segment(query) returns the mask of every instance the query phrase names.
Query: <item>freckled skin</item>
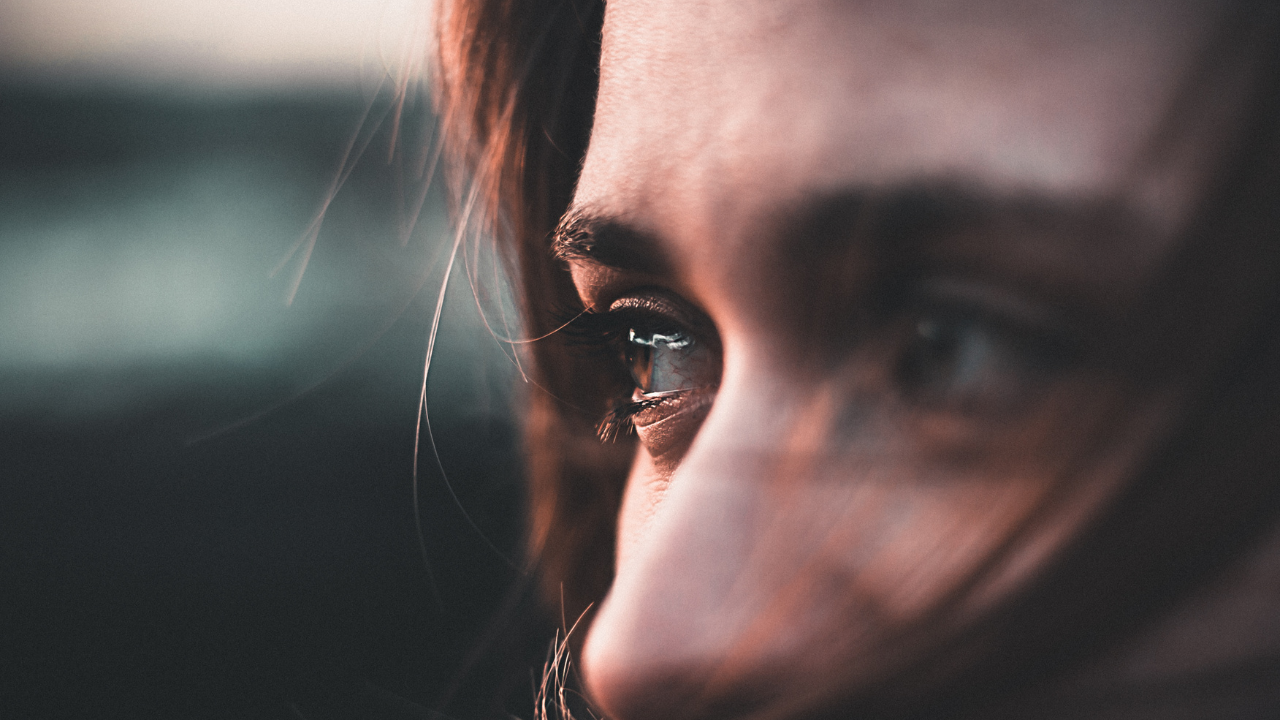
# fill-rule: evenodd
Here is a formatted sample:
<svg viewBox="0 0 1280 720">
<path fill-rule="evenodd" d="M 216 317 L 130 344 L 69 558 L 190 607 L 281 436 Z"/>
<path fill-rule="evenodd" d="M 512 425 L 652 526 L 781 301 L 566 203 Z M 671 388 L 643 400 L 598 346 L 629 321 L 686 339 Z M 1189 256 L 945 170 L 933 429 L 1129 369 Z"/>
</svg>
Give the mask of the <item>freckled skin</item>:
<svg viewBox="0 0 1280 720">
<path fill-rule="evenodd" d="M 642 441 L 619 517 L 617 579 L 588 634 L 583 661 L 589 693 L 615 720 L 719 716 L 727 706 L 741 713 L 781 698 L 813 697 L 812 708 L 871 693 L 905 655 L 918 656 L 996 606 L 1096 514 L 1160 438 L 1192 380 L 1138 386 L 1125 368 L 1091 367 L 1049 381 L 1014 419 L 979 420 L 949 411 L 922 410 L 894 393 L 888 340 L 852 343 L 834 326 L 828 336 L 793 322 L 795 300 L 809 293 L 802 274 L 781 274 L 775 258 L 794 253 L 795 235 L 776 219 L 813 194 L 841 188 L 876 190 L 926 181 L 953 182 L 999 198 L 1029 194 L 1065 203 L 1110 203 L 1147 222 L 1143 230 L 1096 251 L 1083 237 L 1031 236 L 1004 229 L 955 243 L 988 268 L 997 293 L 1018 294 L 992 257 L 1053 256 L 1046 266 L 1076 304 L 1096 306 L 1117 328 L 1128 304 L 1138 302 L 1206 183 L 1205 145 L 1192 137 L 1152 163 L 1149 146 L 1217 16 L 1211 4 L 1196 2 L 822 2 L 815 0 L 612 0 L 607 4 L 596 120 L 573 207 L 623 219 L 653 236 L 673 262 L 671 274 L 644 277 L 574 259 L 570 268 L 585 305 L 599 309 L 637 289 L 656 285 L 696 306 L 716 328 L 722 364 L 713 403 L 638 429 Z M 1103 288 L 1089 283 L 1100 267 L 1116 272 Z M 925 617 L 934 623 L 930 638 L 912 634 Z M 782 715 L 805 717 L 804 702 Z"/>
</svg>

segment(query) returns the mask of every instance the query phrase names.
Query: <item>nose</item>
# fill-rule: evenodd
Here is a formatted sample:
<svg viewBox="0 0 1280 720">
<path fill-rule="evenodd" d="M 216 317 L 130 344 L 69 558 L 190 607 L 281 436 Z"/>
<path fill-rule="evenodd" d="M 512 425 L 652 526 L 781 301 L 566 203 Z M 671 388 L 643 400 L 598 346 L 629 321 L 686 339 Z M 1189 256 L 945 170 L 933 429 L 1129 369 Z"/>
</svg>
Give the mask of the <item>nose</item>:
<svg viewBox="0 0 1280 720">
<path fill-rule="evenodd" d="M 588 635 L 582 660 L 588 693 L 613 720 L 678 720 L 736 716 L 768 702 L 780 685 L 798 626 L 787 627 L 770 618 L 797 560 L 778 539 L 785 536 L 803 546 L 803 532 L 780 520 L 778 476 L 789 472 L 784 458 L 772 449 L 793 432 L 798 411 L 795 388 L 769 387 L 758 377 L 743 376 L 738 382 L 726 376 L 712 411 L 666 491 L 651 523 L 622 557 L 613 586 Z"/>
</svg>

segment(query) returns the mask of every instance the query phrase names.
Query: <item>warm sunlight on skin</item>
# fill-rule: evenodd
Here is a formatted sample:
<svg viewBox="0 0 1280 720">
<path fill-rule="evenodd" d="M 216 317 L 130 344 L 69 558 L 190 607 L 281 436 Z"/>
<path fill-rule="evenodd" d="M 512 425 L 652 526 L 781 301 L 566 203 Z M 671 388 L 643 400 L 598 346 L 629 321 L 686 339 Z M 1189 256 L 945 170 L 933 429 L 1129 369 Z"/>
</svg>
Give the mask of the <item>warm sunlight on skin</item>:
<svg viewBox="0 0 1280 720">
<path fill-rule="evenodd" d="M 638 400 L 654 399 L 633 417 L 641 442 L 620 515 L 617 578 L 588 635 L 584 661 L 588 690 L 614 720 L 715 716 L 785 697 L 796 717 L 852 697 L 962 630 L 1024 581 L 1107 500 L 1162 435 L 1220 328 L 1187 328 L 1186 357 L 1154 359 L 1132 328 L 1133 309 L 1156 301 L 1151 290 L 1212 170 L 1215 149 L 1197 135 L 1153 144 L 1217 18 L 1199 2 L 887 2 L 611 0 L 607 6 L 596 122 L 570 216 L 595 249 L 563 252 L 586 307 L 652 319 L 631 328 Z"/>
</svg>

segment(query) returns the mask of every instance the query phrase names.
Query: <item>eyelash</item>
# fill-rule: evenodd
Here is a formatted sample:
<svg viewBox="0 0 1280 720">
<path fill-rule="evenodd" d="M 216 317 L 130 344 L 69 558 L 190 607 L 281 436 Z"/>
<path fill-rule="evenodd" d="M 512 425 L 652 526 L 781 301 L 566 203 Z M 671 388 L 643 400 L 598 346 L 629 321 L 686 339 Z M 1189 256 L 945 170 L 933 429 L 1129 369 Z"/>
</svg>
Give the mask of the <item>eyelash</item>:
<svg viewBox="0 0 1280 720">
<path fill-rule="evenodd" d="M 633 434 L 635 430 L 635 416 L 647 410 L 657 407 L 667 400 L 667 398 L 643 398 L 642 400 L 625 403 L 608 412 L 596 425 L 596 433 L 600 440 L 606 442 L 613 442 L 622 437 Z"/>
<path fill-rule="evenodd" d="M 672 321 L 649 312 L 632 308 L 599 312 L 588 310 L 558 313 L 558 323 L 571 344 L 600 354 L 618 362 L 633 329 L 639 329 L 646 333 L 691 336 L 690 332 L 681 328 Z M 685 394 L 688 389 L 650 393 L 638 400 L 629 400 L 614 407 L 596 425 L 597 436 L 603 441 L 611 442 L 635 432 L 634 418 L 642 412 L 658 407 Z"/>
</svg>

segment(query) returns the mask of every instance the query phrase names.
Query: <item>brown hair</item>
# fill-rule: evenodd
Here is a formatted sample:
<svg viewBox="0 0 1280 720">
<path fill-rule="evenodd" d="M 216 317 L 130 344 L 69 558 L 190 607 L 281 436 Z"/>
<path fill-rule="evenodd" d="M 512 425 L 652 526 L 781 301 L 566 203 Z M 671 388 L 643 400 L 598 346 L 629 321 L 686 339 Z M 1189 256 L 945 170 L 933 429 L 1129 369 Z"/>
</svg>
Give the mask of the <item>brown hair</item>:
<svg viewBox="0 0 1280 720">
<path fill-rule="evenodd" d="M 541 580 L 544 599 L 556 605 L 571 621 L 604 595 L 612 578 L 615 519 L 633 448 L 627 443 L 601 444 L 593 426 L 608 409 L 607 379 L 557 334 L 557 311 L 579 303 L 568 274 L 550 252 L 550 234 L 569 203 L 589 135 L 596 95 L 603 3 L 599 0 L 447 0 L 440 3 L 436 97 L 446 151 L 456 174 L 450 179 L 456 207 L 481 232 L 496 239 L 509 266 L 522 305 L 525 337 L 545 338 L 530 344 L 532 382 L 525 434 L 530 514 L 528 548 Z"/>
<path fill-rule="evenodd" d="M 970 699 L 1047 675 L 1112 643 L 1212 578 L 1276 523 L 1280 506 L 1280 304 L 1273 289 L 1280 278 L 1280 245 L 1273 230 L 1280 221 L 1280 150 L 1275 119 L 1280 117 L 1276 51 L 1267 49 L 1250 107 L 1250 125 L 1237 152 L 1168 277 L 1198 295 L 1235 282 L 1245 250 L 1254 259 L 1241 313 L 1248 328 L 1163 449 L 1114 505 L 1043 576 L 986 621 L 911 669 L 916 678 L 948 676 L 949 685 L 969 687 Z M 603 2 L 596 0 L 440 0 L 437 99 L 447 149 L 457 170 L 453 183 L 457 209 L 504 247 L 524 311 L 525 336 L 546 338 L 531 344 L 534 382 L 526 431 L 530 512 L 529 553 L 538 565 L 544 596 L 571 620 L 606 593 L 612 576 L 615 521 L 634 446 L 627 441 L 602 445 L 593 429 L 616 394 L 615 380 L 553 332 L 561 321 L 555 310 L 579 305 L 567 271 L 551 254 L 550 235 L 569 203 L 588 141 L 596 94 Z M 1226 32 L 1237 40 L 1260 27 L 1275 28 L 1275 12 L 1248 2 L 1238 18 L 1269 14 L 1265 22 L 1244 22 Z M 982 668 L 957 682 L 951 671 L 980 655 Z M 1236 240 L 1230 253 L 1214 241 L 1226 231 Z M 905 698 L 916 687 L 908 680 L 900 690 Z"/>
</svg>

